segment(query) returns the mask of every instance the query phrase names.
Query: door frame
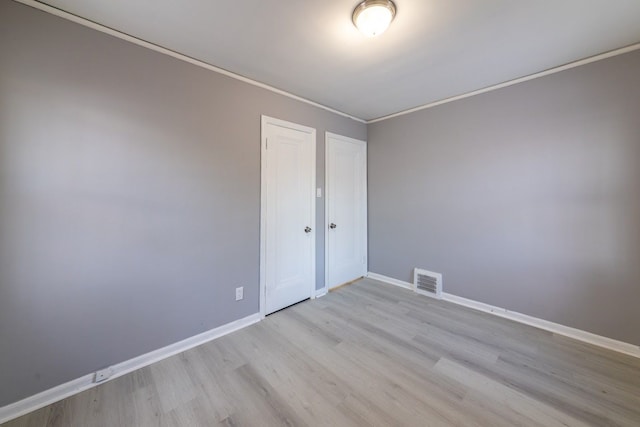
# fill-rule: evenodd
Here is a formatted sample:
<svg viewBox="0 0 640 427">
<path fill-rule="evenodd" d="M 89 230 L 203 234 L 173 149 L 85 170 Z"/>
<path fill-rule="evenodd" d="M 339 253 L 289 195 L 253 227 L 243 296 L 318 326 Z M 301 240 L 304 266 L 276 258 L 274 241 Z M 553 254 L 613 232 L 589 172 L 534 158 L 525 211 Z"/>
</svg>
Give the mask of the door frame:
<svg viewBox="0 0 640 427">
<path fill-rule="evenodd" d="M 325 132 L 325 213 L 324 236 L 324 274 L 325 278 L 324 282 L 324 286 L 321 293 L 325 294 L 330 290 L 328 285 L 329 275 L 329 226 L 330 222 L 329 213 L 329 169 L 330 165 L 329 146 L 329 138 L 341 139 L 346 142 L 352 143 L 363 146 L 365 158 L 363 171 L 364 177 L 364 227 L 363 240 L 361 244 L 364 249 L 365 259 L 363 270 L 363 276 L 366 276 L 368 269 L 368 171 L 367 167 L 368 163 L 368 152 L 367 141 L 357 139 L 329 132 Z"/>
<path fill-rule="evenodd" d="M 266 128 L 268 124 L 279 126 L 310 134 L 312 146 L 310 163 L 309 167 L 312 175 L 311 184 L 309 191 L 309 195 L 312 213 L 310 226 L 313 231 L 310 237 L 312 241 L 311 245 L 312 249 L 311 253 L 312 263 L 310 298 L 314 300 L 316 293 L 316 235 L 317 231 L 316 226 L 316 202 L 315 198 L 316 176 L 316 129 L 261 114 L 261 172 L 260 195 L 260 266 L 259 270 L 260 292 L 260 316 L 263 320 L 266 316 L 266 215 L 267 211 L 266 209 L 267 193 L 266 189 L 267 175 L 267 158 L 266 154 L 267 146 Z"/>
</svg>

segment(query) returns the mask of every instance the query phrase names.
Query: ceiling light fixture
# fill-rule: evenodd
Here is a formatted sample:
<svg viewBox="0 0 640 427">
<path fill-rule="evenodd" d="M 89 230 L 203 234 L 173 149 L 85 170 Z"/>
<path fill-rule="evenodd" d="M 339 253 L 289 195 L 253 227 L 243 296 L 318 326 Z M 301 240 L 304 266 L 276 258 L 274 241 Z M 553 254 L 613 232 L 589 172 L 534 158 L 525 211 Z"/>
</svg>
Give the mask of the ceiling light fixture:
<svg viewBox="0 0 640 427">
<path fill-rule="evenodd" d="M 396 7 L 392 0 L 363 0 L 353 11 L 352 19 L 355 26 L 365 35 L 369 37 L 377 36 L 386 30 L 395 16 L 396 12 Z"/>
</svg>

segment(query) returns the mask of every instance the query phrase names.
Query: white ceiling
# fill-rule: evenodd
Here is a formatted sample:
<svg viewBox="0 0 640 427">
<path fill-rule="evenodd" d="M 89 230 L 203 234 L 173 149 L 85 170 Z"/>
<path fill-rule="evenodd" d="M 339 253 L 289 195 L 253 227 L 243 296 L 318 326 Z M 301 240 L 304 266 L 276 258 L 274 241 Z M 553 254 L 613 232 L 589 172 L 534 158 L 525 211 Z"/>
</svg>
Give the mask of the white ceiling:
<svg viewBox="0 0 640 427">
<path fill-rule="evenodd" d="M 365 38 L 351 24 L 351 13 L 359 0 L 179 0 L 169 1 L 147 0 L 48 0 L 44 3 L 125 33 L 365 120 L 373 119 L 531 74 L 601 53 L 640 42 L 640 0 L 395 0 L 398 9 L 396 18 L 387 32 L 376 38 Z"/>
</svg>

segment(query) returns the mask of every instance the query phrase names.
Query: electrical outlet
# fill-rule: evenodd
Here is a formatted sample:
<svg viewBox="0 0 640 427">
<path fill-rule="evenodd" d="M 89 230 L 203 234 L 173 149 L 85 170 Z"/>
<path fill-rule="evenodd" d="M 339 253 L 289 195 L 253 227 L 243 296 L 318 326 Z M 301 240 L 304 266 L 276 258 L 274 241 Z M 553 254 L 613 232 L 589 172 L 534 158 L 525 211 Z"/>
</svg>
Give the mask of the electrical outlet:
<svg viewBox="0 0 640 427">
<path fill-rule="evenodd" d="M 113 373 L 113 369 L 109 367 L 95 372 L 94 383 L 98 383 L 107 380 Z"/>
<path fill-rule="evenodd" d="M 235 289 L 235 297 L 236 301 L 242 300 L 243 298 L 243 287 L 239 287 Z"/>
</svg>

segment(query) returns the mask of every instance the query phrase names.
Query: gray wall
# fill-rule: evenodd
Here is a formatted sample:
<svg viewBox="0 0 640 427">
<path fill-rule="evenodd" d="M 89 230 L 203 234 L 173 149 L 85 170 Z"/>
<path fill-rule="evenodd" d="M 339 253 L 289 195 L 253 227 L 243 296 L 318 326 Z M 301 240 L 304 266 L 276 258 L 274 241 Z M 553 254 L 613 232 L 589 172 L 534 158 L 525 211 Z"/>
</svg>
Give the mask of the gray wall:
<svg viewBox="0 0 640 427">
<path fill-rule="evenodd" d="M 366 140 L 365 125 L 134 45 L 7 0 L 0 2 L 0 407 L 103 367 L 126 360 L 259 311 L 260 115 L 264 114 L 317 128 L 318 186 L 322 186 L 324 175 L 324 130 Z M 323 233 L 318 233 L 318 287 L 323 286 Z M 234 302 L 234 287 L 245 285 L 245 300 Z M 317 223 L 324 221 L 323 198 L 317 202 Z"/>
<path fill-rule="evenodd" d="M 640 51 L 634 52 L 521 84 L 370 125 L 368 129 L 369 181 L 369 270 L 410 282 L 414 266 L 443 273 L 444 291 L 635 344 L 640 344 L 640 61 Z"/>
</svg>

